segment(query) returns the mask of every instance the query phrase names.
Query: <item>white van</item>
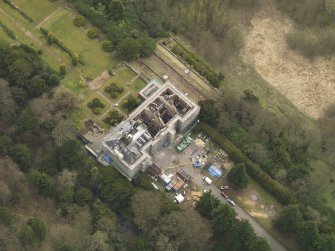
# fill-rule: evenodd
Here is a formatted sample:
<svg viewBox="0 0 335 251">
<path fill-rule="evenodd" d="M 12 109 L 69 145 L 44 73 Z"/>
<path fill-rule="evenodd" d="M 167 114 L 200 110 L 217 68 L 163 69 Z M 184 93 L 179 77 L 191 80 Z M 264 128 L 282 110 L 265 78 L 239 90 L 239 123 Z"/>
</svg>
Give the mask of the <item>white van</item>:
<svg viewBox="0 0 335 251">
<path fill-rule="evenodd" d="M 209 177 L 205 176 L 203 178 L 204 182 L 208 184 L 209 186 L 212 182 L 212 181 Z"/>
</svg>

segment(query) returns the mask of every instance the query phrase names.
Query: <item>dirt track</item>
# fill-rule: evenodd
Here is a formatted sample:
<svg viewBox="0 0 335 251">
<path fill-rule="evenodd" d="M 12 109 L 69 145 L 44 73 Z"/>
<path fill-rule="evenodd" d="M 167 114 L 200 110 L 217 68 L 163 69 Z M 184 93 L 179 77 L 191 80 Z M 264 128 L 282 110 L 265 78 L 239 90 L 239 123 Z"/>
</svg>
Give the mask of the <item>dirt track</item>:
<svg viewBox="0 0 335 251">
<path fill-rule="evenodd" d="M 312 61 L 303 57 L 296 52 L 289 49 L 285 40 L 285 36 L 293 27 L 292 21 L 287 17 L 276 11 L 271 8 L 270 9 L 262 10 L 255 16 L 251 22 L 251 27 L 246 37 L 245 45 L 241 50 L 241 55 L 244 61 L 254 66 L 256 70 L 266 81 L 277 89 L 291 101 L 296 107 L 309 116 L 316 118 L 322 117 L 329 106 L 335 102 L 335 58 L 330 59 L 318 58 Z"/>
</svg>

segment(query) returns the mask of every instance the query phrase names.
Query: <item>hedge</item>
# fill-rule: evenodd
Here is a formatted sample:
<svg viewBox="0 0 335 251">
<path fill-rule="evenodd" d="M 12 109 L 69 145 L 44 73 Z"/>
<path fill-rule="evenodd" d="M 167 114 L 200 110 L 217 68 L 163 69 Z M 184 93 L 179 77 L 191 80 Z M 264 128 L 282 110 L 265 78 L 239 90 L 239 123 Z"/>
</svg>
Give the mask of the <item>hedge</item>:
<svg viewBox="0 0 335 251">
<path fill-rule="evenodd" d="M 56 37 L 55 36 L 53 42 L 62 50 L 67 53 L 70 57 L 72 57 L 74 53 L 67 47 Z M 44 27 L 40 27 L 41 32 L 47 37 L 49 33 L 49 30 L 48 29 Z"/>
<path fill-rule="evenodd" d="M 5 23 L 0 22 L 0 28 L 1 26 L 4 31 L 11 39 L 16 40 L 16 37 L 14 32 L 8 27 L 4 24 Z"/>
<path fill-rule="evenodd" d="M 224 77 L 223 74 L 217 74 L 208 64 L 204 62 L 196 55 L 180 45 L 176 44 L 172 49 L 172 53 L 173 52 L 178 55 L 182 58 L 198 72 L 206 78 L 212 86 L 217 87 L 221 86 L 220 85 L 221 79 L 222 81 Z"/>
<path fill-rule="evenodd" d="M 207 124 L 202 122 L 197 125 L 197 130 L 200 130 L 211 138 L 218 146 L 226 151 L 232 160 L 236 163 L 243 163 L 245 164 L 248 175 L 258 182 L 258 183 L 276 198 L 280 202 L 286 205 L 289 204 L 296 203 L 297 201 L 294 195 L 291 193 L 279 183 L 271 178 L 267 173 L 260 168 L 260 166 L 254 163 L 245 155 L 231 142 L 223 136 L 215 129 Z"/>
<path fill-rule="evenodd" d="M 33 22 L 34 21 L 29 15 L 19 8 L 13 3 L 9 0 L 2 0 L 6 3 L 12 8 L 17 11 L 26 19 L 30 22 Z"/>
</svg>

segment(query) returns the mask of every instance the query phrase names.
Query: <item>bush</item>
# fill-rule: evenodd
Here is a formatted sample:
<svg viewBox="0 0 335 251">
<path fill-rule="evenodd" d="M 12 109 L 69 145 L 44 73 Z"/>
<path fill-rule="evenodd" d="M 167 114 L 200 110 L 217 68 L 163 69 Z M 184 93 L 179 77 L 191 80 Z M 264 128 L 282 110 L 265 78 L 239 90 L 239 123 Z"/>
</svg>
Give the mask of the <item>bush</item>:
<svg viewBox="0 0 335 251">
<path fill-rule="evenodd" d="M 47 36 L 47 40 L 49 45 L 53 44 L 55 40 L 55 35 L 54 37 L 53 33 L 49 32 Z"/>
<path fill-rule="evenodd" d="M 87 36 L 92 39 L 98 38 L 99 34 L 98 30 L 95 28 L 90 28 L 87 33 Z"/>
<path fill-rule="evenodd" d="M 76 66 L 78 64 L 79 60 L 79 58 L 77 54 L 73 54 L 71 57 L 73 67 L 74 66 Z"/>
<path fill-rule="evenodd" d="M 114 126 L 119 123 L 123 120 L 124 116 L 117 111 L 115 110 L 110 112 L 109 112 L 108 116 L 104 119 L 104 122 L 109 125 L 112 126 Z"/>
<path fill-rule="evenodd" d="M 109 52 L 111 52 L 113 50 L 113 46 L 112 42 L 108 40 L 104 40 L 102 43 L 102 47 L 104 51 Z"/>
<path fill-rule="evenodd" d="M 89 204 L 92 200 L 93 199 L 93 195 L 90 189 L 82 187 L 83 188 L 80 188 L 76 191 L 75 198 L 76 203 L 82 206 Z"/>
<path fill-rule="evenodd" d="M 101 101 L 100 99 L 96 98 L 95 98 L 86 105 L 90 108 L 91 108 L 92 112 L 97 115 L 101 113 L 101 111 L 105 106 Z"/>
<path fill-rule="evenodd" d="M 27 225 L 29 225 L 33 231 L 36 237 L 39 241 L 41 241 L 45 240 L 46 234 L 46 227 L 44 222 L 37 218 L 32 218 L 27 221 Z"/>
<path fill-rule="evenodd" d="M 60 67 L 60 74 L 64 76 L 65 75 L 67 71 L 66 70 L 66 66 L 63 64 L 61 64 Z"/>
<path fill-rule="evenodd" d="M 141 101 L 141 100 L 137 98 L 132 95 L 129 95 L 123 105 L 128 111 L 132 111 L 138 107 L 140 105 Z"/>
<path fill-rule="evenodd" d="M 109 93 L 111 97 L 112 98 L 116 98 L 121 94 L 124 92 L 124 88 L 119 86 L 115 83 L 110 84 L 108 87 L 105 88 L 105 92 Z"/>
<path fill-rule="evenodd" d="M 8 208 L 4 207 L 1 207 L 0 205 L 0 224 L 2 224 L 6 226 L 10 226 L 13 222 L 13 216 L 11 212 Z"/>
<path fill-rule="evenodd" d="M 74 24 L 79 27 L 83 26 L 85 24 L 85 20 L 84 16 L 80 15 L 77 15 L 74 20 Z"/>
</svg>

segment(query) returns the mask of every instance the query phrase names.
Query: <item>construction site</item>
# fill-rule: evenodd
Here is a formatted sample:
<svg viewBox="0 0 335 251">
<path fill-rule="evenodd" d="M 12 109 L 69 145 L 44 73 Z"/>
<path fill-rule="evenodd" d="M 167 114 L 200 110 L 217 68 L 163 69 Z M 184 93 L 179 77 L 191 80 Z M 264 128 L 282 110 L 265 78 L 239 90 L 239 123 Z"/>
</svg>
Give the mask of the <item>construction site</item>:
<svg viewBox="0 0 335 251">
<path fill-rule="evenodd" d="M 157 80 L 153 80 L 138 94 L 143 101 L 141 105 L 129 115 L 126 119 L 116 126 L 111 128 L 110 132 L 105 135 L 101 140 L 100 144 L 91 145 L 89 144 L 85 147 L 96 156 L 98 161 L 105 166 L 112 165 L 129 180 L 135 177 L 140 170 L 145 171 L 149 166 L 153 164 L 152 157 L 164 147 L 169 145 L 186 130 L 196 122 L 200 110 L 199 106 L 192 101 L 184 94 L 177 90 L 175 86 L 168 81 L 161 85 Z"/>
</svg>

